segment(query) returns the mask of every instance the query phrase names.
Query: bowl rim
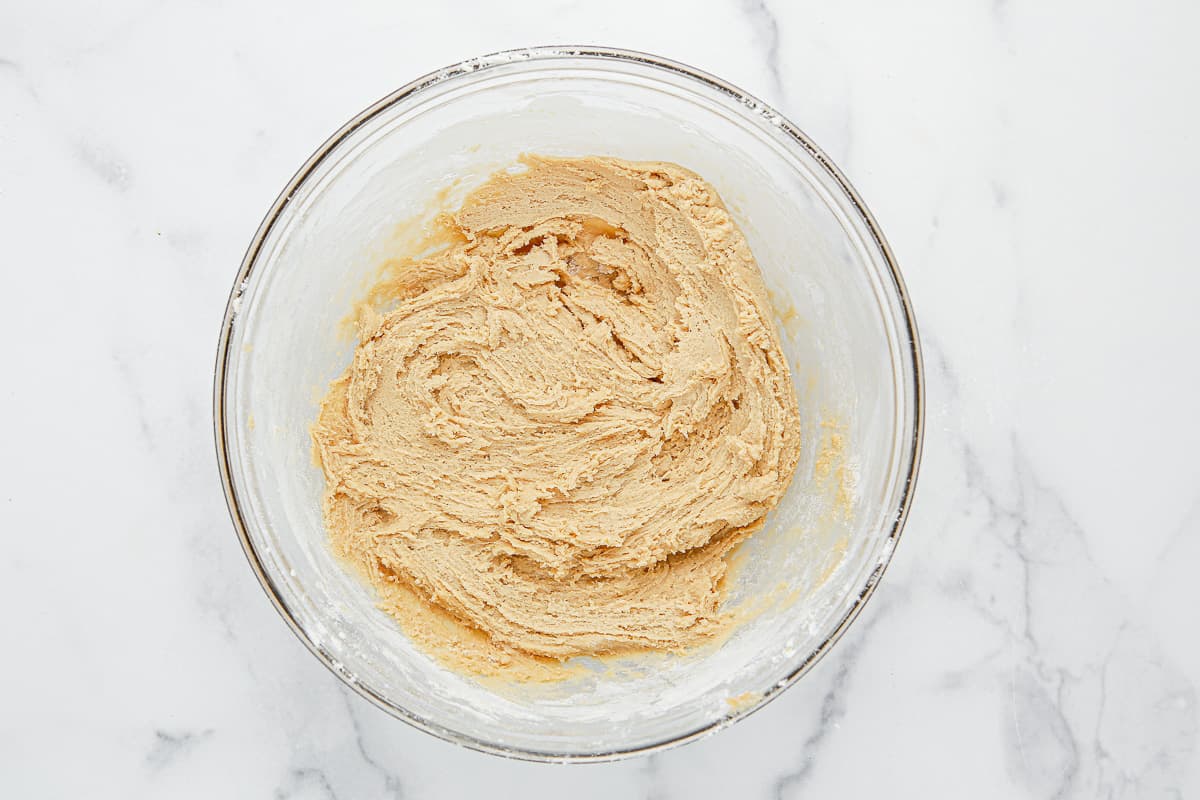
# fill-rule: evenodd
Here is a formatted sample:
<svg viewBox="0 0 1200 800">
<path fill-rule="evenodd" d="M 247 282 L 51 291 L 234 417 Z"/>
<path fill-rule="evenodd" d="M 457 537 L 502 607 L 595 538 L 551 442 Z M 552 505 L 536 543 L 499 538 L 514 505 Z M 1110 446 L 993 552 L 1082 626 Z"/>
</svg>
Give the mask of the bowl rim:
<svg viewBox="0 0 1200 800">
<path fill-rule="evenodd" d="M 845 175 L 807 135 L 772 107 L 743 90 L 711 74 L 678 61 L 635 50 L 598 46 L 549 45 L 503 50 L 472 58 L 416 78 L 363 110 L 339 128 L 304 163 L 284 187 L 261 222 L 244 255 L 225 308 L 214 368 L 213 424 L 217 460 L 226 503 L 245 556 L 272 605 L 304 646 L 333 674 L 356 693 L 390 715 L 450 743 L 482 752 L 525 761 L 560 763 L 596 763 L 653 753 L 704 737 L 745 718 L 766 705 L 806 674 L 839 640 L 873 594 L 891 560 L 910 511 L 922 457 L 924 433 L 925 399 L 923 358 L 911 300 L 895 258 L 877 222 Z M 884 259 L 902 315 L 912 366 L 912 436 L 905 444 L 908 463 L 892 523 L 874 566 L 850 608 L 815 649 L 794 666 L 785 678 L 771 686 L 757 701 L 698 728 L 646 745 L 585 753 L 541 751 L 503 745 L 467 734 L 414 715 L 361 683 L 317 643 L 299 623 L 253 545 L 235 483 L 228 445 L 225 395 L 230 366 L 233 326 L 247 281 L 255 267 L 264 244 L 301 186 L 332 151 L 374 117 L 430 88 L 463 76 L 523 62 L 546 62 L 560 59 L 588 59 L 600 62 L 633 63 L 682 76 L 734 98 L 751 111 L 761 115 L 811 155 L 848 199 Z"/>
</svg>

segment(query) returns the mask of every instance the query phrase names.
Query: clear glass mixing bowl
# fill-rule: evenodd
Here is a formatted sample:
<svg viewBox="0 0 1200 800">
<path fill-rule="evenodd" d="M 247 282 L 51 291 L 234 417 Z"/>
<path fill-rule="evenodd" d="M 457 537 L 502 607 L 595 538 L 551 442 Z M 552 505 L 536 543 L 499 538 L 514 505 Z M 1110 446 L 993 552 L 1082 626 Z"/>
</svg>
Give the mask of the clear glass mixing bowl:
<svg viewBox="0 0 1200 800">
<path fill-rule="evenodd" d="M 329 139 L 296 174 L 267 214 L 241 265 L 222 326 L 215 378 L 215 426 L 218 457 L 231 514 L 251 565 L 283 617 L 312 652 L 350 687 L 397 717 L 448 740 L 485 751 L 538 760 L 601 760 L 654 750 L 708 734 L 757 709 L 805 673 L 835 642 L 870 596 L 891 556 L 909 508 L 921 450 L 923 381 L 916 329 L 901 277 L 879 229 L 845 178 L 818 148 L 781 115 L 738 89 L 689 67 L 644 54 L 599 48 L 548 47 L 487 55 L 421 78 L 364 111 Z M 523 685 L 476 681 L 445 669 L 409 641 L 392 619 L 376 608 L 371 591 L 336 560 L 328 548 L 320 510 L 323 475 L 311 458 L 309 428 L 326 387 L 347 366 L 354 344 L 339 325 L 370 284 L 405 223 L 457 205 L 465 193 L 524 152 L 674 161 L 713 182 L 742 227 L 766 277 L 802 410 L 804 454 L 790 490 L 765 525 L 735 555 L 728 607 L 744 619 L 728 639 L 680 656 L 650 654 L 598 663 L 565 683 Z"/>
</svg>

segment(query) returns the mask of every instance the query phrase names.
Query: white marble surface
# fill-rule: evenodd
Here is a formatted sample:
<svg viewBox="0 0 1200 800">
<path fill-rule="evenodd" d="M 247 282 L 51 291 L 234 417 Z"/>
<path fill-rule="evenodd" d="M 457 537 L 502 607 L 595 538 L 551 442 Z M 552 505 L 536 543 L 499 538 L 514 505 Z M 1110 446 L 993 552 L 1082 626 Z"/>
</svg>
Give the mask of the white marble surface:
<svg viewBox="0 0 1200 800">
<path fill-rule="evenodd" d="M 990 0 L 896 3 L 644 2 L 270 4 L 115 1 L 77 6 L 10 0 L 0 5 L 0 322 L 3 343 L 0 590 L 5 648 L 0 674 L 0 795 L 73 797 L 802 797 L 1184 797 L 1198 794 L 1200 452 L 1200 269 L 1193 240 L 1200 211 L 1198 5 Z M 418 74 L 485 51 L 553 42 L 603 43 L 658 52 L 712 71 L 774 103 L 823 145 L 859 187 L 892 241 L 911 288 L 925 340 L 929 401 L 925 463 L 912 519 L 880 591 L 833 654 L 775 703 L 724 733 L 654 757 L 601 766 L 561 767 L 516 763 L 452 747 L 390 719 L 343 688 L 283 626 L 243 561 L 218 484 L 210 424 L 211 369 L 225 297 L 247 241 L 278 190 L 319 142 L 353 113 Z"/>
</svg>

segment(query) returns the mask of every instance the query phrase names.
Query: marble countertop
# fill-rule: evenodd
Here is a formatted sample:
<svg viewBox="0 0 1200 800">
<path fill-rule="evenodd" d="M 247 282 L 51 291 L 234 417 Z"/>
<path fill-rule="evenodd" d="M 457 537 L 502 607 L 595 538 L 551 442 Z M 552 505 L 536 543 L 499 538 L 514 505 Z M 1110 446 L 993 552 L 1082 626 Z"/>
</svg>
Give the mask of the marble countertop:
<svg viewBox="0 0 1200 800">
<path fill-rule="evenodd" d="M 0 320 L 4 355 L 0 581 L 6 647 L 0 692 L 0 794 L 7 796 L 215 797 L 776 798 L 815 796 L 1173 798 L 1200 793 L 1197 752 L 1200 588 L 1200 415 L 1200 269 L 1193 240 L 1200 211 L 1200 52 L 1193 41 L 1200 10 L 1194 3 L 981 1 L 910 4 L 739 2 L 512 2 L 289 4 L 114 2 L 71 8 L 22 0 L 0 6 Z M 773 103 L 825 148 L 861 191 L 891 240 L 910 287 L 924 338 L 929 404 L 924 469 L 909 525 L 880 590 L 842 641 L 805 679 L 759 713 L 715 736 L 655 756 L 606 765 L 567 767 L 516 763 L 450 746 L 387 717 L 338 683 L 282 624 L 245 563 L 226 511 L 213 454 L 210 407 L 213 354 L 227 293 L 247 242 L 278 191 L 312 149 L 355 112 L 417 75 L 485 51 L 563 41 L 645 49 L 707 69 Z"/>
</svg>

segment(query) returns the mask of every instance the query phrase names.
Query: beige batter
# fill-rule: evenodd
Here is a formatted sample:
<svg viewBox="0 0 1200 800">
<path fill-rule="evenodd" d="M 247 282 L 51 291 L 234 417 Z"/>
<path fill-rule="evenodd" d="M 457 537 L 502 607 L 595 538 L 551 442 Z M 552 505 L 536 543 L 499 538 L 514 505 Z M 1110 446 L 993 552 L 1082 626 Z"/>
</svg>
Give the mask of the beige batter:
<svg viewBox="0 0 1200 800">
<path fill-rule="evenodd" d="M 327 481 L 324 511 L 334 550 L 367 574 L 388 611 L 419 641 L 479 673 L 494 672 L 514 663 L 644 649 L 683 650 L 714 636 L 725 622 L 719 610 L 728 553 L 760 524 L 788 487 L 801 448 L 797 403 L 757 266 L 743 236 L 709 183 L 674 164 L 528 157 L 520 174 L 498 173 L 446 220 L 454 239 L 448 247 L 399 271 L 386 289 L 394 301 L 386 314 L 365 313 L 353 362 L 329 390 L 312 433 Z"/>
</svg>

